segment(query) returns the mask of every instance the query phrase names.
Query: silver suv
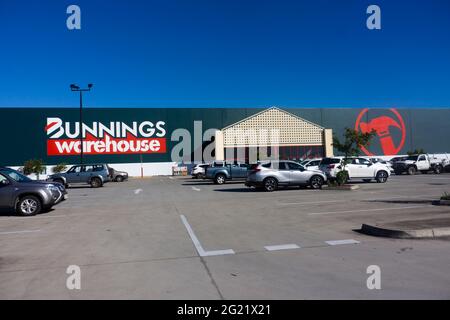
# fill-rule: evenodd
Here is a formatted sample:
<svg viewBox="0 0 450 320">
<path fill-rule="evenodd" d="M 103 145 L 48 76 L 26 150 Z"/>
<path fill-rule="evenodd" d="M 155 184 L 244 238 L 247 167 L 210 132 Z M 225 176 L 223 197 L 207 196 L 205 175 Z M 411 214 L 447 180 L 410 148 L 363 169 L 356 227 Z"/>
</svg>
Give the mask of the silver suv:
<svg viewBox="0 0 450 320">
<path fill-rule="evenodd" d="M 56 183 L 51 183 L 33 180 L 12 169 L 4 167 L 0 167 L 0 209 L 14 210 L 19 214 L 25 216 L 32 216 L 48 210 L 53 206 L 67 199 L 67 192 L 63 185 Z"/>
<path fill-rule="evenodd" d="M 327 179 L 323 172 L 316 170 L 307 170 L 301 165 L 293 161 L 271 161 L 251 166 L 245 185 L 249 187 L 263 188 L 265 190 L 270 192 L 275 190 L 280 186 L 309 186 L 314 189 L 320 189 Z"/>
<path fill-rule="evenodd" d="M 50 181 L 58 182 L 62 184 L 67 187 L 73 184 L 88 184 L 95 188 L 102 187 L 106 182 L 110 181 L 110 177 L 109 168 L 107 164 L 87 164 L 85 165 L 76 165 L 71 167 L 67 172 L 63 173 L 57 173 L 49 176 L 47 180 Z"/>
</svg>

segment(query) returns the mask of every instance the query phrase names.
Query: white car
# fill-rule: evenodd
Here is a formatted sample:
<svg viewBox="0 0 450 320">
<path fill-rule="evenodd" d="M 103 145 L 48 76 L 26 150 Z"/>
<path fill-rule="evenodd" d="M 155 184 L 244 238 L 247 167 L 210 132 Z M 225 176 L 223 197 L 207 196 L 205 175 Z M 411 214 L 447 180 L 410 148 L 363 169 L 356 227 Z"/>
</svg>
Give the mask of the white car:
<svg viewBox="0 0 450 320">
<path fill-rule="evenodd" d="M 194 166 L 191 171 L 191 176 L 195 179 L 203 179 L 205 176 L 205 168 L 209 166 L 209 164 L 198 164 Z"/>
<path fill-rule="evenodd" d="M 299 163 L 308 170 L 319 170 L 319 165 L 321 161 L 321 159 L 306 159 Z"/>
<path fill-rule="evenodd" d="M 342 171 L 344 168 L 344 160 L 346 164 L 345 168 L 348 172 L 350 180 L 361 180 L 368 182 L 374 180 L 380 183 L 385 183 L 388 179 L 390 175 L 390 170 L 388 166 L 380 162 L 374 163 L 367 159 L 358 157 L 354 157 L 346 159 L 339 157 L 334 158 L 323 158 L 319 167 L 327 176 L 331 180 L 335 179 L 338 172 Z"/>
<path fill-rule="evenodd" d="M 394 172 L 394 170 L 391 162 L 383 160 L 384 159 L 378 158 L 370 158 L 369 160 L 373 162 L 374 163 L 381 163 L 385 165 L 389 168 L 389 171 L 392 175 Z"/>
</svg>

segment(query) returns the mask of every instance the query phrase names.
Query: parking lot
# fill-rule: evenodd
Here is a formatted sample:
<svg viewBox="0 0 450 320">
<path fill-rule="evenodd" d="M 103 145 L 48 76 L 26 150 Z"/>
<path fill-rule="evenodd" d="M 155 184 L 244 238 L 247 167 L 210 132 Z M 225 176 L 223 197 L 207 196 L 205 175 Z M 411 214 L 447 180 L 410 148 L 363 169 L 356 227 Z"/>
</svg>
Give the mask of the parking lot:
<svg viewBox="0 0 450 320">
<path fill-rule="evenodd" d="M 450 174 L 408 176 L 392 176 L 387 183 L 360 183 L 360 189 L 352 191 L 290 188 L 268 193 L 248 188 L 238 181 L 219 186 L 203 180 L 195 180 L 188 177 L 155 177 L 107 184 L 102 188 L 79 187 L 69 189 L 69 199 L 49 212 L 26 218 L 3 213 L 0 217 L 0 299 L 307 299 L 433 299 L 450 298 L 450 239 L 405 240 L 371 237 L 355 231 L 364 223 L 378 223 L 395 221 L 450 217 L 450 207 L 431 205 L 431 201 L 450 189 Z M 66 286 L 66 269 L 70 264 L 81 267 L 81 290 L 69 290 Z M 381 268 L 381 290 L 368 290 L 366 268 L 375 264 Z"/>
</svg>

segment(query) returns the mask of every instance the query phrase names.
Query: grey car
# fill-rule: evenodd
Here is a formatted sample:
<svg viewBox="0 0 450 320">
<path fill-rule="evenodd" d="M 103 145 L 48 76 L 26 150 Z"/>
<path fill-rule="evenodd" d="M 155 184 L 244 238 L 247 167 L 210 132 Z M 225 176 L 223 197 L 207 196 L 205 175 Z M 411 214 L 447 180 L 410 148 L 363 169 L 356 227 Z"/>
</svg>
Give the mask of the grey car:
<svg viewBox="0 0 450 320">
<path fill-rule="evenodd" d="M 23 216 L 32 216 L 38 214 L 44 210 L 48 210 L 53 206 L 67 199 L 67 193 L 64 186 L 60 184 L 33 180 L 27 177 L 15 170 L 4 167 L 0 167 L 0 206 L 2 209 L 13 210 Z"/>
<path fill-rule="evenodd" d="M 47 180 L 50 181 L 58 182 L 62 184 L 67 187 L 74 184 L 88 184 L 95 188 L 102 187 L 106 182 L 110 181 L 110 176 L 109 169 L 107 164 L 87 164 L 85 165 L 76 165 L 71 167 L 67 172 L 61 173 L 57 173 L 49 176 Z"/>
<path fill-rule="evenodd" d="M 128 173 L 123 171 L 119 171 L 113 168 L 109 167 L 108 167 L 110 179 L 115 182 L 124 182 L 122 181 L 128 180 Z"/>
<path fill-rule="evenodd" d="M 250 169 L 245 185 L 251 187 L 262 188 L 265 190 L 270 192 L 275 190 L 280 186 L 309 186 L 314 189 L 320 189 L 327 179 L 323 172 L 316 170 L 308 170 L 299 164 L 293 161 L 271 161 L 254 165 Z"/>
</svg>

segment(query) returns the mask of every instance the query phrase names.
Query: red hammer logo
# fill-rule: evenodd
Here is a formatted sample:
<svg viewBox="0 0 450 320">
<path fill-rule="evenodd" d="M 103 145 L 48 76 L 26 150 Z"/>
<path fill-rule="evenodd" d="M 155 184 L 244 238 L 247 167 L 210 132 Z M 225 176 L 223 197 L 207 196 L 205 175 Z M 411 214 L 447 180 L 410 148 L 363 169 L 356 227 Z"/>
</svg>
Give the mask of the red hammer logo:
<svg viewBox="0 0 450 320">
<path fill-rule="evenodd" d="M 381 147 L 383 151 L 384 155 L 394 155 L 398 153 L 403 146 L 405 138 L 405 126 L 402 118 L 398 111 L 394 109 L 389 110 L 394 113 L 398 119 L 398 122 L 389 116 L 380 116 L 372 119 L 368 122 L 361 122 L 361 118 L 369 109 L 364 109 L 359 115 L 355 126 L 355 130 L 361 130 L 361 132 L 366 133 L 370 132 L 374 129 L 379 138 Z M 402 133 L 402 139 L 399 145 L 397 147 L 395 144 L 391 134 L 391 127 L 398 128 Z M 362 148 L 363 151 L 368 155 L 374 155 L 366 149 Z"/>
</svg>

